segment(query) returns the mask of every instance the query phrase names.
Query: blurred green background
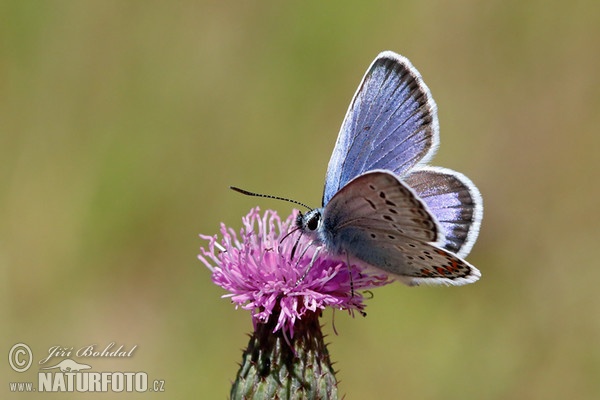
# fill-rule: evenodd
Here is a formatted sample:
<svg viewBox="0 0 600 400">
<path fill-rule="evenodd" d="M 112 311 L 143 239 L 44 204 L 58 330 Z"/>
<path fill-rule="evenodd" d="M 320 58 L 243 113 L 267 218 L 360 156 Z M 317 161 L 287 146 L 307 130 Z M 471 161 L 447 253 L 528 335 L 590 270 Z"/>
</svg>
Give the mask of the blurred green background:
<svg viewBox="0 0 600 400">
<path fill-rule="evenodd" d="M 599 238 L 598 179 L 600 168 L 600 4 L 594 1 L 322 2 L 283 3 L 279 2 L 0 1 L 0 238 L 2 358 L 17 341 L 31 346 L 36 362 L 54 345 L 78 348 L 88 344 L 138 346 L 132 359 L 90 359 L 95 371 L 146 371 L 150 378 L 166 381 L 163 394 L 10 394 L 7 382 L 37 380 L 37 366 L 19 375 L 2 362 L 1 398 L 226 398 L 252 328 L 249 312 L 234 309 L 196 257 L 201 241 L 196 235 L 217 233 L 220 221 L 239 229 L 242 217 L 255 204 L 290 214 L 290 204 L 248 198 L 227 190 L 230 184 L 319 205 L 326 167 L 347 106 L 366 68 L 379 51 L 390 49 L 407 56 L 422 74 L 439 106 L 442 145 L 433 163 L 460 171 L 470 177 L 483 192 L 485 211 L 480 237 L 468 259 L 483 272 L 481 282 L 461 288 L 406 288 L 398 283 L 376 290 L 363 319 L 336 312 L 334 334 L 331 310 L 322 318 L 340 381 L 340 391 L 348 399 L 385 398 L 448 399 L 600 399 L 600 264 L 593 250 Z"/>
</svg>

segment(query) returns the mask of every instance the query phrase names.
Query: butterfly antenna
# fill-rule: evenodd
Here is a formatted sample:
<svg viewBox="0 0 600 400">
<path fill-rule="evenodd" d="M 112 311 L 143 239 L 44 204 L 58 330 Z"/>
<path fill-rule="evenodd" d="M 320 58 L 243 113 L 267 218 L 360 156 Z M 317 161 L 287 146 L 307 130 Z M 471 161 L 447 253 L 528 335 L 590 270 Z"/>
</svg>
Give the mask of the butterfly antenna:
<svg viewBox="0 0 600 400">
<path fill-rule="evenodd" d="M 282 197 L 270 195 L 251 192 L 234 186 L 230 186 L 230 189 L 245 195 L 250 196 L 268 198 L 279 200 L 281 200 L 300 205 L 306 208 L 312 212 L 312 208 L 298 201 Z"/>
</svg>

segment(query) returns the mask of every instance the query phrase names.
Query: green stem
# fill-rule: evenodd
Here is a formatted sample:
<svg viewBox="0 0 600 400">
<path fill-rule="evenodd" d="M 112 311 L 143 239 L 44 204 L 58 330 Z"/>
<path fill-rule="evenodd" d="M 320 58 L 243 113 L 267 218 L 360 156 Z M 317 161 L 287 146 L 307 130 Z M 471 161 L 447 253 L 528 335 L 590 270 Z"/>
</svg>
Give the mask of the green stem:
<svg viewBox="0 0 600 400">
<path fill-rule="evenodd" d="M 302 319 L 297 321 L 294 327 L 294 338 L 287 341 L 281 329 L 273 333 L 279 314 L 274 312 L 267 323 L 257 325 L 256 330 L 250 339 L 248 346 L 243 355 L 243 360 L 236 379 L 231 390 L 231 399 L 337 399 L 337 381 L 331 363 L 319 322 L 317 312 L 304 315 Z"/>
</svg>

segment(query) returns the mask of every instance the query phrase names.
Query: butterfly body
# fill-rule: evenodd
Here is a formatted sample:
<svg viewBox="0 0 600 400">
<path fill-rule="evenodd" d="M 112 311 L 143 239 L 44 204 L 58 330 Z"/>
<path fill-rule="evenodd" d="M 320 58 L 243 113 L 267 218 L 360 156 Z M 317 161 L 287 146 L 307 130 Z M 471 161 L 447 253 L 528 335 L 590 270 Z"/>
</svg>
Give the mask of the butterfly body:
<svg viewBox="0 0 600 400">
<path fill-rule="evenodd" d="M 482 215 L 482 201 L 478 190 L 465 176 L 449 169 L 424 165 L 435 153 L 439 141 L 436 105 L 416 69 L 403 57 L 391 52 L 384 52 L 377 57 L 366 73 L 352 101 L 345 118 L 328 167 L 323 198 L 323 207 L 298 216 L 296 223 L 299 229 L 332 256 L 350 260 L 363 266 L 377 269 L 409 285 L 418 285 L 422 283 L 460 285 L 477 281 L 480 276 L 479 271 L 461 258 L 468 254 L 477 236 Z"/>
</svg>

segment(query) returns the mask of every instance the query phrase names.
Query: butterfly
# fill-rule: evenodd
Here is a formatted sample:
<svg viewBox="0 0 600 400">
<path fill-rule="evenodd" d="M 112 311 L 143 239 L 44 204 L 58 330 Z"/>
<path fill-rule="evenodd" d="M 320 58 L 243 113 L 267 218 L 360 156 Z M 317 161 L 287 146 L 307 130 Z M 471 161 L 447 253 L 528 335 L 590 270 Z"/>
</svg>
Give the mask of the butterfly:
<svg viewBox="0 0 600 400">
<path fill-rule="evenodd" d="M 439 146 L 439 128 L 436 105 L 420 74 L 404 56 L 386 50 L 377 56 L 365 74 L 351 102 L 341 127 L 327 170 L 321 207 L 298 215 L 296 227 L 329 255 L 342 258 L 382 272 L 408 285 L 431 284 L 462 285 L 477 281 L 481 275 L 479 270 L 464 260 L 477 238 L 482 218 L 483 208 L 480 192 L 472 182 L 462 174 L 449 169 L 426 165 Z"/>
</svg>

